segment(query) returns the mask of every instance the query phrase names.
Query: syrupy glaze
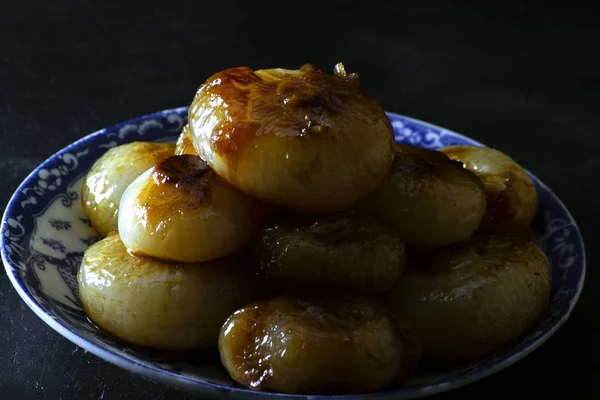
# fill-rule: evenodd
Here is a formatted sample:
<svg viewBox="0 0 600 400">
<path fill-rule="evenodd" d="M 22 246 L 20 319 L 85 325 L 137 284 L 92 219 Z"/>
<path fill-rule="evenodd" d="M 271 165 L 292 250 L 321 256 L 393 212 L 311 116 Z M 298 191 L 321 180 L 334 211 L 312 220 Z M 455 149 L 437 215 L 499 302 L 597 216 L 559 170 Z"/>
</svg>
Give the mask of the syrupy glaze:
<svg viewBox="0 0 600 400">
<path fill-rule="evenodd" d="M 338 75 L 327 74 L 309 64 L 305 64 L 297 71 L 277 69 L 254 71 L 247 67 L 239 67 L 223 70 L 210 77 L 197 93 L 190 109 L 190 120 L 195 118 L 208 107 L 222 106 L 225 114 L 212 132 L 212 148 L 223 155 L 240 151 L 254 135 L 274 135 L 288 137 L 325 134 L 336 114 L 342 113 L 357 105 L 365 105 L 371 103 L 371 108 L 378 105 L 358 88 L 356 75 L 347 75 L 338 67 Z"/>
<path fill-rule="evenodd" d="M 150 180 L 145 184 L 137 198 L 140 208 L 144 210 L 144 217 L 142 222 L 154 226 L 167 225 L 169 220 L 174 216 L 179 214 L 183 217 L 190 212 L 203 208 L 207 208 L 211 206 L 213 195 L 211 186 L 215 177 L 214 173 L 200 157 L 192 155 L 182 155 L 180 156 L 171 156 L 155 166 L 152 171 Z"/>
<path fill-rule="evenodd" d="M 197 152 L 220 177 L 237 189 L 263 201 L 305 213 L 330 212 L 348 209 L 361 197 L 373 190 L 383 179 L 391 164 L 393 156 L 393 130 L 389 119 L 381 106 L 357 87 L 355 77 L 346 75 L 340 68 L 339 75 L 327 74 L 308 64 L 297 70 L 272 69 L 254 71 L 246 67 L 230 68 L 213 75 L 198 90 L 188 112 L 192 142 Z"/>
<path fill-rule="evenodd" d="M 168 260 L 175 260 L 183 262 L 204 262 L 232 254 L 242 249 L 248 242 L 257 229 L 260 215 L 254 200 L 224 183 L 217 176 L 197 155 L 172 156 L 141 175 L 129 186 L 121 201 L 122 211 L 119 215 L 119 232 L 124 243 L 132 252 Z"/>
<path fill-rule="evenodd" d="M 174 154 L 177 155 L 187 155 L 185 154 L 197 155 L 197 153 L 193 146 L 192 140 L 191 139 L 189 126 L 187 123 L 183 128 L 181 133 L 177 141 L 175 150 Z"/>
<path fill-rule="evenodd" d="M 228 352 L 232 355 L 231 366 L 236 369 L 239 376 L 243 376 L 247 385 L 255 389 L 260 389 L 264 387 L 269 379 L 273 376 L 273 370 L 268 364 L 268 354 L 263 354 L 259 340 L 263 338 L 260 336 L 265 334 L 264 324 L 271 312 L 267 302 L 259 304 L 252 304 L 233 314 L 224 326 L 225 330 L 221 334 L 229 337 L 227 341 L 231 347 Z"/>
<path fill-rule="evenodd" d="M 208 164 L 198 156 L 190 155 L 182 155 L 180 156 L 172 156 L 157 164 L 154 168 L 152 175 L 155 182 L 159 185 L 169 183 L 174 184 L 178 187 L 186 186 L 193 187 L 198 180 L 209 171 Z"/>
</svg>

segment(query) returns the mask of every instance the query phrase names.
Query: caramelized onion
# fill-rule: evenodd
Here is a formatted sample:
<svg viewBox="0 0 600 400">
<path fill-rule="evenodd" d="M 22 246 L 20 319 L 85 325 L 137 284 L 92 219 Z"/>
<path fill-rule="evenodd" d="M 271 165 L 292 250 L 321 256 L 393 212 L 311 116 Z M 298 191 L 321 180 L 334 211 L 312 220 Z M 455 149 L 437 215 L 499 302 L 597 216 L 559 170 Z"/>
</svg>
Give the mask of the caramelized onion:
<svg viewBox="0 0 600 400">
<path fill-rule="evenodd" d="M 451 158 L 459 161 L 469 170 L 476 174 L 483 183 L 487 202 L 487 206 L 479 232 L 493 234 L 521 235 L 526 236 L 529 232 L 530 226 L 537 212 L 538 203 L 537 194 L 534 183 L 523 168 L 511 158 L 505 154 L 495 149 L 485 147 L 465 146 L 452 146 L 441 150 Z"/>
<path fill-rule="evenodd" d="M 548 307 L 551 285 L 551 272 L 546 256 L 537 245 L 522 238 L 494 236 L 476 236 L 469 241 L 426 252 L 409 260 L 404 276 L 397 287 L 387 295 L 390 309 L 395 313 L 411 320 L 422 342 L 423 365 L 430 369 L 440 369 L 464 365 L 513 343 L 542 316 Z"/>
<path fill-rule="evenodd" d="M 434 151 L 407 145 L 398 145 L 394 161 L 389 173 L 383 183 L 372 193 L 360 201 L 358 207 L 369 212 L 394 226 L 406 243 L 421 248 L 434 248 L 469 239 L 480 225 L 486 206 L 482 183 L 474 174 L 458 165 L 441 152 Z"/>
<path fill-rule="evenodd" d="M 262 295 L 259 283 L 255 277 L 237 257 L 228 257 L 204 263 L 169 263 L 154 258 L 136 256 L 127 251 L 117 232 L 113 232 L 87 249 L 78 273 L 79 295 L 87 315 L 100 327 L 121 339 L 134 344 L 168 350 L 181 350 L 217 347 L 219 329 L 231 313 L 248 302 L 257 300 Z"/>
<path fill-rule="evenodd" d="M 381 306 L 371 300 L 358 297 L 300 298 L 283 296 L 251 304 L 231 315 L 223 326 L 219 340 L 219 350 L 223 364 L 234 380 L 253 389 L 296 394 L 346 394 L 366 392 L 382 389 L 391 385 L 400 385 L 415 371 L 420 355 L 417 337 L 407 324 L 397 324 Z"/>
<path fill-rule="evenodd" d="M 193 145 L 199 155 L 209 163 L 216 173 L 238 189 L 260 199 L 303 212 L 320 212 L 341 210 L 350 207 L 357 199 L 373 190 L 383 179 L 393 160 L 393 130 L 385 112 L 378 103 L 360 90 L 355 75 L 348 76 L 338 67 L 338 75 L 327 74 L 308 64 L 297 70 L 274 69 L 254 71 L 246 67 L 230 68 L 213 75 L 199 88 L 189 110 L 189 122 Z"/>
<path fill-rule="evenodd" d="M 257 203 L 252 199 L 219 179 L 203 160 L 193 155 L 171 156 L 141 175 L 128 187 L 122 198 L 119 216 L 119 232 L 124 243 L 135 254 L 185 262 L 197 262 L 211 260 L 231 254 L 241 249 L 258 229 L 259 211 Z"/>
<path fill-rule="evenodd" d="M 393 227 L 363 212 L 353 211 L 338 214 L 295 220 L 291 218 L 275 218 L 263 228 L 252 246 L 261 271 L 277 288 L 287 293 L 310 293 L 329 292 L 363 294 L 373 294 L 385 292 L 395 286 L 401 278 L 405 259 L 405 246 L 398 233 Z"/>
</svg>

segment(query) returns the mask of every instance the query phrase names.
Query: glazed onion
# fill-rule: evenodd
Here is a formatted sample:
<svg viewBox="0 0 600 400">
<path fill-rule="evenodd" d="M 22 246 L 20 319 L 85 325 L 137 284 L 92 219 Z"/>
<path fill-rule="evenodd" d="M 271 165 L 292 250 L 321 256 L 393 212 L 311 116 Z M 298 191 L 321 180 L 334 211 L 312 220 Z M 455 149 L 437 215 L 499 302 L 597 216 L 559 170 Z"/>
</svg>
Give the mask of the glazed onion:
<svg viewBox="0 0 600 400">
<path fill-rule="evenodd" d="M 462 162 L 465 168 L 477 175 L 483 183 L 487 202 L 486 210 L 479 230 L 481 233 L 515 235 L 527 235 L 531 224 L 537 212 L 538 203 L 537 194 L 534 183 L 521 166 L 511 158 L 498 150 L 486 147 L 466 146 L 452 146 L 440 150 L 451 158 Z"/>
<path fill-rule="evenodd" d="M 393 227 L 363 212 L 353 211 L 330 215 L 307 218 L 276 218 L 263 228 L 254 242 L 252 248 L 261 272 L 272 282 L 275 287 L 287 293 L 302 293 L 327 292 L 365 294 L 373 294 L 385 292 L 395 286 L 401 278 L 405 259 L 405 246 L 397 232 Z"/>
<path fill-rule="evenodd" d="M 136 256 L 127 251 L 117 232 L 113 232 L 87 249 L 77 276 L 80 296 L 86 314 L 101 328 L 123 340 L 138 345 L 167 350 L 180 350 L 216 347 L 220 328 L 229 315 L 238 308 L 257 299 L 260 294 L 256 279 L 236 257 L 228 257 L 204 263 L 169 263 L 154 258 Z"/>
<path fill-rule="evenodd" d="M 236 188 L 257 198 L 301 212 L 327 212 L 349 208 L 358 199 L 373 190 L 382 180 L 390 167 L 393 156 L 393 132 L 389 119 L 379 104 L 360 90 L 355 75 L 346 75 L 341 65 L 336 66 L 336 75 L 326 74 L 307 63 L 298 70 L 272 69 L 254 71 L 246 67 L 226 69 L 210 77 L 198 90 L 189 110 L 189 122 L 193 145 L 200 156 L 223 178 Z"/>
<path fill-rule="evenodd" d="M 461 365 L 478 359 L 513 343 L 543 315 L 548 306 L 551 286 L 551 271 L 546 257 L 542 250 L 534 243 L 522 238 L 495 236 L 475 236 L 469 241 L 434 250 L 430 250 L 410 260 L 398 286 L 388 294 L 388 306 L 394 313 L 410 320 L 422 341 L 423 365 L 431 369 L 441 369 Z"/>
<path fill-rule="evenodd" d="M 142 174 L 129 186 L 123 195 L 120 207 L 119 220 L 119 232 L 125 245 L 135 254 L 152 256 L 166 260 L 189 262 L 207 261 L 231 254 L 243 248 L 258 229 L 259 211 L 255 201 L 219 179 L 200 157 L 189 155 L 170 157 Z"/>
<path fill-rule="evenodd" d="M 251 304 L 232 314 L 224 324 L 219 337 L 219 350 L 223 364 L 231 376 L 236 382 L 258 390 L 273 390 L 279 392 L 297 394 L 349 394 L 377 390 L 393 385 L 400 385 L 413 373 L 419 361 L 420 350 L 416 336 L 409 326 L 398 323 L 388 315 L 387 311 L 374 301 L 357 297 L 304 298 L 299 299 L 283 296 Z"/>
<path fill-rule="evenodd" d="M 377 189 L 359 202 L 358 207 L 369 212 L 394 226 L 406 243 L 418 248 L 434 248 L 469 239 L 474 232 L 479 228 L 486 206 L 482 183 L 474 174 L 453 162 L 443 153 L 407 145 L 397 145 L 393 164 L 387 177 Z"/>
</svg>

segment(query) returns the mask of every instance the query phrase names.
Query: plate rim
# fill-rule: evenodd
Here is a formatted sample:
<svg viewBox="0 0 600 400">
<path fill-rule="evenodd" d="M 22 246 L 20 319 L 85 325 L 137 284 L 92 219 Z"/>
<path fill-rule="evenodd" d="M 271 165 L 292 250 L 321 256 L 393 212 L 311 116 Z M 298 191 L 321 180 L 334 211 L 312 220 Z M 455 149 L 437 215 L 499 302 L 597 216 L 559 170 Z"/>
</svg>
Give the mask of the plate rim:
<svg viewBox="0 0 600 400">
<path fill-rule="evenodd" d="M 38 165 L 27 175 L 10 196 L 2 217 L 0 228 L 0 252 L 5 271 L 13 287 L 21 298 L 38 317 L 67 340 L 100 358 L 123 369 L 145 376 L 172 386 L 176 383 L 179 388 L 197 393 L 200 388 L 217 392 L 231 394 L 246 398 L 256 398 L 317 399 L 347 399 L 370 398 L 375 399 L 393 396 L 398 399 L 409 399 L 420 398 L 459 388 L 488 377 L 510 366 L 530 354 L 542 345 L 568 320 L 578 303 L 583 290 L 587 269 L 587 260 L 584 241 L 579 226 L 569 210 L 558 196 L 539 178 L 526 170 L 560 207 L 576 233 L 575 239 L 581 247 L 581 257 L 578 262 L 581 266 L 580 278 L 568 309 L 561 318 L 555 321 L 552 327 L 519 352 L 511 355 L 496 364 L 490 366 L 475 374 L 468 374 L 469 370 L 451 375 L 444 380 L 432 383 L 369 393 L 349 395 L 299 395 L 268 392 L 260 392 L 245 388 L 227 387 L 208 381 L 201 381 L 171 373 L 155 366 L 144 364 L 132 358 L 126 358 L 89 340 L 70 330 L 42 308 L 9 266 L 8 257 L 5 253 L 5 238 L 2 234 L 5 230 L 15 205 L 15 198 L 42 168 L 70 150 L 110 131 L 114 131 L 125 125 L 135 121 L 151 119 L 174 113 L 181 114 L 188 110 L 187 105 L 163 110 L 130 118 L 88 134 L 58 150 Z M 398 113 L 386 111 L 386 115 L 399 118 L 461 138 L 480 146 L 487 146 L 474 139 L 432 123 Z M 461 373 L 467 376 L 460 377 Z"/>
</svg>

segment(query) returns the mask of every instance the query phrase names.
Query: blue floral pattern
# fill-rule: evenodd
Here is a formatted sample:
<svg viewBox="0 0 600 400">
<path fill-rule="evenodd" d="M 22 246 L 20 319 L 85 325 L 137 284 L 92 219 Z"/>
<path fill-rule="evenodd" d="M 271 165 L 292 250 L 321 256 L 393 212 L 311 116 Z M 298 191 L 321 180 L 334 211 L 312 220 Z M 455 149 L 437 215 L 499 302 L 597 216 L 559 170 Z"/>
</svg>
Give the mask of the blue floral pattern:
<svg viewBox="0 0 600 400">
<path fill-rule="evenodd" d="M 65 253 L 66 249 L 65 245 L 58 240 L 52 239 L 42 238 L 42 243 L 51 248 L 52 250 L 62 252 L 60 253 Z"/>
<path fill-rule="evenodd" d="M 71 223 L 67 221 L 65 221 L 54 219 L 49 219 L 49 224 L 55 229 L 59 231 L 62 230 L 67 230 L 71 228 Z"/>
<path fill-rule="evenodd" d="M 99 240 L 79 203 L 77 184 L 96 159 L 111 147 L 138 140 L 149 141 L 174 141 L 186 122 L 187 108 L 179 108 L 153 114 L 104 129 L 76 142 L 57 153 L 35 170 L 16 191 L 4 215 L 0 231 L 0 248 L 8 276 L 23 299 L 46 323 L 78 345 L 107 360 L 128 369 L 206 396 L 253 397 L 253 392 L 235 385 L 220 366 L 218 356 L 213 352 L 185 355 L 138 348 L 123 343 L 99 329 L 87 319 L 79 300 L 76 276 L 85 248 Z M 582 288 L 585 272 L 584 247 L 578 228 L 566 209 L 551 191 L 533 175 L 539 195 L 539 213 L 533 225 L 533 237 L 549 257 L 553 274 L 552 298 L 548 313 L 513 349 L 461 370 L 437 376 L 419 377 L 410 386 L 394 391 L 356 397 L 360 399 L 370 397 L 404 399 L 419 397 L 458 387 L 493 373 L 513 363 L 540 345 L 564 322 L 575 305 Z M 473 140 L 430 124 L 395 114 L 388 113 L 397 141 L 432 149 L 458 144 L 481 145 Z M 47 218 L 50 209 L 58 209 L 63 218 Z M 50 273 L 60 277 L 58 283 L 49 280 Z"/>
</svg>

